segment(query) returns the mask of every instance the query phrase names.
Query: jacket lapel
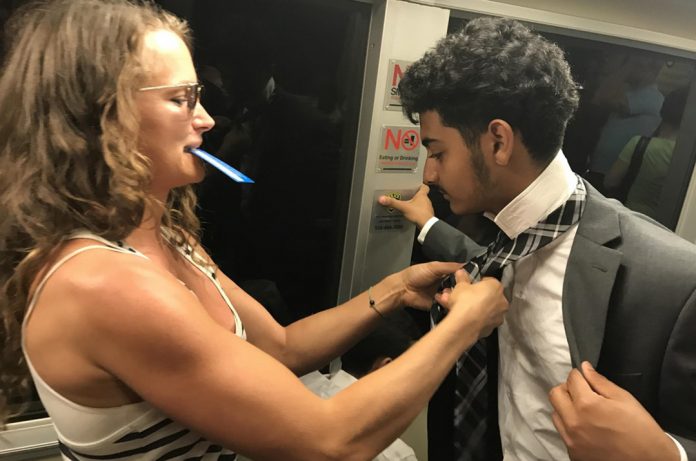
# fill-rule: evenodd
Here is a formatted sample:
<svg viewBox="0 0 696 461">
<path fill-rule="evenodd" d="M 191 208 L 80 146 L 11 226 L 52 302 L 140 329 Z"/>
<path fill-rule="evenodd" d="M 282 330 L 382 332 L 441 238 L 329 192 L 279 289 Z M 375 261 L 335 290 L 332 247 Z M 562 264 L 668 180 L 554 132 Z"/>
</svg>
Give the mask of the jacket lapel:
<svg viewBox="0 0 696 461">
<path fill-rule="evenodd" d="M 564 323 L 573 366 L 578 368 L 582 361 L 586 360 L 597 366 L 603 340 L 609 303 L 617 272 L 622 260 L 622 252 L 606 245 L 621 238 L 618 213 L 613 203 L 606 200 L 591 186 L 585 181 L 588 193 L 586 205 L 571 249 L 563 287 L 563 309 Z"/>
</svg>

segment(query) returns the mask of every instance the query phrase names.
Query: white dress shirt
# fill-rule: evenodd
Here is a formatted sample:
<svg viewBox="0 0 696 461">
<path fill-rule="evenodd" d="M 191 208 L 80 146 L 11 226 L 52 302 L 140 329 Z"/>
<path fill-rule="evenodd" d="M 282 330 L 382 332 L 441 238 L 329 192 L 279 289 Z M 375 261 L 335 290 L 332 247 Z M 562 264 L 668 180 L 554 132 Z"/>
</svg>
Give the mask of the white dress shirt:
<svg viewBox="0 0 696 461">
<path fill-rule="evenodd" d="M 502 281 L 511 298 L 510 308 L 503 324 L 498 328 L 499 348 L 498 412 L 504 458 L 510 460 L 568 460 L 567 450 L 552 421 L 548 392 L 556 385 L 565 381 L 572 368 L 569 347 L 563 322 L 562 303 L 562 288 L 568 259 L 577 229 L 577 224 L 554 241 L 508 266 L 503 271 Z M 547 168 L 530 185 L 495 216 L 489 216 L 508 237 L 513 238 L 546 217 L 568 199 L 577 186 L 577 177 L 570 168 L 564 156 L 559 153 Z"/>
<path fill-rule="evenodd" d="M 568 259 L 577 230 L 577 224 L 551 243 L 509 265 L 504 269 L 501 280 L 510 298 L 510 307 L 504 323 L 498 329 L 499 346 L 498 409 L 502 447 L 505 460 L 524 461 L 549 460 L 559 461 L 568 460 L 567 450 L 552 421 L 552 407 L 547 396 L 551 388 L 565 381 L 572 368 L 569 347 L 564 327 L 562 305 L 562 289 Z M 577 177 L 570 168 L 564 155 L 560 152 L 546 169 L 521 193 L 496 215 L 486 214 L 508 237 L 513 238 L 546 217 L 570 197 L 577 185 Z M 428 231 L 438 219 L 428 220 L 417 239 L 422 243 Z M 682 461 L 687 461 L 683 448 L 675 441 L 682 454 Z"/>
</svg>

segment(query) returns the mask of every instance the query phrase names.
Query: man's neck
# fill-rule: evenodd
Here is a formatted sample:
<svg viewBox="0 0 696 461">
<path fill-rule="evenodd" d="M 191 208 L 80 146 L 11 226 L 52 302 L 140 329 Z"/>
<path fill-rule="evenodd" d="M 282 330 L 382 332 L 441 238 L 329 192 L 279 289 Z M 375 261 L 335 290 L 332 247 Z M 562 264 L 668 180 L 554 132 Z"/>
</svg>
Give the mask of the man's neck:
<svg viewBox="0 0 696 461">
<path fill-rule="evenodd" d="M 543 219 L 564 202 L 574 191 L 577 184 L 577 178 L 570 168 L 563 154 L 559 152 L 549 165 L 496 214 L 485 212 L 485 216 L 494 221 L 499 228 L 510 238 L 514 238 L 519 234 Z"/>
<path fill-rule="evenodd" d="M 515 148 L 509 164 L 502 169 L 502 173 L 497 179 L 495 187 L 500 193 L 498 200 L 494 200 L 489 212 L 496 215 L 501 211 L 532 184 L 536 181 L 539 176 L 544 172 L 553 159 L 542 166 L 536 160 L 535 161 L 525 146 L 517 144 Z"/>
</svg>

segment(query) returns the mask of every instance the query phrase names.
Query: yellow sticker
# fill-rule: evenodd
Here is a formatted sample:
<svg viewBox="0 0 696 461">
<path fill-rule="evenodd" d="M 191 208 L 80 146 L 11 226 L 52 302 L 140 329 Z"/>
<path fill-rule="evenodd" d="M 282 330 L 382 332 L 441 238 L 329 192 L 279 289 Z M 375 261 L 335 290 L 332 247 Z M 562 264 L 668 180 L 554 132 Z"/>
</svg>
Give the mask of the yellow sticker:
<svg viewBox="0 0 696 461">
<path fill-rule="evenodd" d="M 401 200 L 401 193 L 397 192 L 392 192 L 387 194 L 385 194 L 389 197 L 399 200 Z M 387 210 L 389 213 L 393 213 L 397 210 L 391 207 L 388 207 Z"/>
</svg>

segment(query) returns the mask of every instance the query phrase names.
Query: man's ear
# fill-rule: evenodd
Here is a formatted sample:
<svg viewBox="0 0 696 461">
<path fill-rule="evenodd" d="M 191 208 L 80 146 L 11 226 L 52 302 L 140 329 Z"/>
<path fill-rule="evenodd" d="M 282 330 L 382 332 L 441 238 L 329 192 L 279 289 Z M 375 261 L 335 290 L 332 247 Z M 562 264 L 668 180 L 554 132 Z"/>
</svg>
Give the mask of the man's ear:
<svg viewBox="0 0 696 461">
<path fill-rule="evenodd" d="M 501 119 L 494 119 L 488 123 L 487 131 L 483 137 L 483 142 L 487 144 L 487 150 L 492 153 L 492 157 L 495 163 L 500 166 L 507 166 L 511 159 L 513 151 L 514 141 L 514 131 L 509 123 Z"/>
<path fill-rule="evenodd" d="M 392 362 L 393 359 L 389 357 L 381 356 L 377 358 L 376 358 L 374 362 L 372 367 L 369 372 L 371 372 L 383 367 L 384 366 L 391 362 Z"/>
</svg>

